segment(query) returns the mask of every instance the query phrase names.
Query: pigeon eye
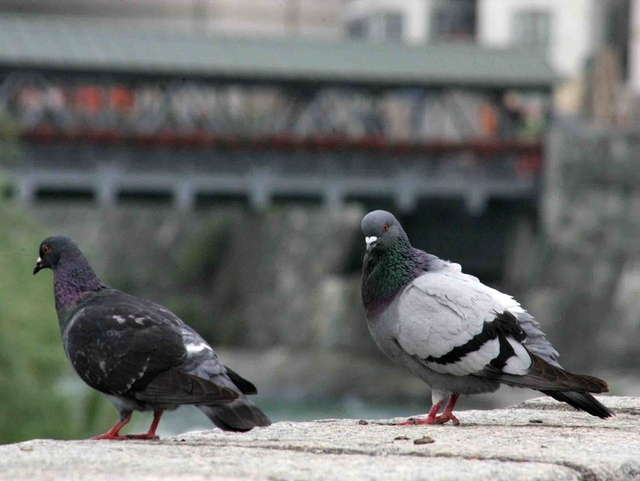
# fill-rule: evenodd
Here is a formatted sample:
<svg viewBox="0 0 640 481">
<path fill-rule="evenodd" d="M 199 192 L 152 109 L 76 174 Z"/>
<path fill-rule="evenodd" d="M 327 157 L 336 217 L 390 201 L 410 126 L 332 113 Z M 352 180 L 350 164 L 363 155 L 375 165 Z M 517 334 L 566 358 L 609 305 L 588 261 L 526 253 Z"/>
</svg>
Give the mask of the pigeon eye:
<svg viewBox="0 0 640 481">
<path fill-rule="evenodd" d="M 384 232 L 388 231 L 389 227 L 389 224 L 385 224 L 382 230 L 384 231 L 382 232 Z"/>
<path fill-rule="evenodd" d="M 44 254 L 49 254 L 51 251 L 51 247 L 47 245 L 44 245 L 42 249 Z"/>
</svg>

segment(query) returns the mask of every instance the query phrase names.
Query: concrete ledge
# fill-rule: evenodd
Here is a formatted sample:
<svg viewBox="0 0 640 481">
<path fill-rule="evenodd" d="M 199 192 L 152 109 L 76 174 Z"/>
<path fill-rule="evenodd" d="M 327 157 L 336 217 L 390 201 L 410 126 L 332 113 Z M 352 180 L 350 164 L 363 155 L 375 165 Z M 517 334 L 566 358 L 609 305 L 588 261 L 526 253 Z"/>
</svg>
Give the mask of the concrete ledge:
<svg viewBox="0 0 640 481">
<path fill-rule="evenodd" d="M 37 440 L 0 447 L 0 480 L 145 480 L 322 479 L 449 480 L 470 479 L 505 480 L 533 479 L 558 480 L 640 479 L 640 398 L 602 397 L 601 401 L 619 413 L 614 419 L 602 420 L 568 409 L 548 398 L 535 399 L 515 407 L 499 410 L 458 412 L 461 426 L 394 426 L 393 421 L 329 420 L 296 423 L 283 422 L 245 434 L 230 434 L 215 430 L 189 433 L 155 442 L 130 441 L 114 442 Z"/>
</svg>

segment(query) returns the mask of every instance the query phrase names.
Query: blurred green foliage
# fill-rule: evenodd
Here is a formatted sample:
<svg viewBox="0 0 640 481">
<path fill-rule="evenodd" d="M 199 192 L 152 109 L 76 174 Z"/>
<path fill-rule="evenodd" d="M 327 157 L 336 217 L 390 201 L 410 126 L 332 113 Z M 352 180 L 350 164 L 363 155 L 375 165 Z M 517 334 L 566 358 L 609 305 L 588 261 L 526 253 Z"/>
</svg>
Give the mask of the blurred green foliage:
<svg viewBox="0 0 640 481">
<path fill-rule="evenodd" d="M 219 312 L 212 312 L 210 299 L 216 289 L 222 288 L 216 282 L 224 260 L 229 251 L 230 243 L 230 230 L 232 217 L 224 215 L 212 215 L 205 219 L 192 234 L 185 239 L 175 258 L 173 279 L 181 294 L 166 299 L 167 307 L 178 315 L 206 339 L 217 345 L 224 344 L 230 345 L 237 344 L 244 324 L 235 316 L 230 317 Z"/>
<path fill-rule="evenodd" d="M 32 273 L 38 253 L 38 245 L 50 231 L 36 219 L 32 211 L 0 195 L 0 444 L 36 438 L 52 438 L 63 439 L 86 438 L 105 432 L 118 420 L 118 413 L 101 394 L 86 386 L 73 371 L 64 354 L 54 304 L 51 270 L 44 270 L 35 278 Z M 161 291 L 148 297 L 164 304 L 217 345 L 234 343 L 241 337 L 243 324 L 236 314 L 213 312 L 208 300 L 214 291 L 224 256 L 228 254 L 230 216 L 220 215 L 205 219 L 198 228 L 184 239 L 171 268 L 172 292 L 177 285 L 178 294 Z M 111 285 L 125 291 L 136 293 L 137 284 L 130 271 L 121 269 L 104 277 Z M 0 193 L 6 188 L 0 172 Z M 144 416 L 136 415 L 133 422 L 144 421 Z M 92 259 L 92 252 L 86 250 L 87 258 Z"/>
<path fill-rule="evenodd" d="M 32 275 L 39 244 L 44 237 L 43 229 L 19 207 L 8 201 L 0 199 L 0 443 L 14 442 L 34 438 L 69 438 L 86 437 L 108 427 L 110 422 L 117 420 L 117 413 L 102 400 L 102 396 L 81 385 L 68 363 L 63 350 L 54 305 L 51 271 L 44 271 L 37 278 Z"/>
<path fill-rule="evenodd" d="M 211 283 L 213 278 L 223 263 L 224 256 L 228 251 L 230 241 L 229 232 L 232 220 L 227 216 L 221 215 L 210 215 L 184 243 L 175 262 L 176 272 L 176 279 L 179 283 L 196 287 L 204 284 Z"/>
<path fill-rule="evenodd" d="M 19 134 L 19 125 L 15 118 L 12 117 L 10 113 L 0 107 L 0 162 L 4 165 L 11 165 L 17 163 L 21 157 L 20 153 Z"/>
</svg>

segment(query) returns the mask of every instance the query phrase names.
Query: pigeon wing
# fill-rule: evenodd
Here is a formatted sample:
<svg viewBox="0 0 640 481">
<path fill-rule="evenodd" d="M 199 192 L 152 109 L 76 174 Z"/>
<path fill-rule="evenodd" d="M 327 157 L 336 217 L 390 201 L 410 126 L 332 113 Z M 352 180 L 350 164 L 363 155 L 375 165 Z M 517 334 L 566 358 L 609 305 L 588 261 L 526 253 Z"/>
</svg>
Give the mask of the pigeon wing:
<svg viewBox="0 0 640 481">
<path fill-rule="evenodd" d="M 198 381 L 194 376 L 178 372 L 177 368 L 185 362 L 188 352 L 183 340 L 182 331 L 185 325 L 179 318 L 160 305 L 113 290 L 92 300 L 83 306 L 70 320 L 64 332 L 65 348 L 73 367 L 87 384 L 104 393 L 116 395 L 131 395 L 147 401 L 174 403 L 212 402 L 217 395 L 222 403 L 226 397 L 230 400 L 238 396 L 233 391 L 222 388 L 207 380 Z"/>
<path fill-rule="evenodd" d="M 257 388 L 250 382 L 223 364 L 209 344 L 195 331 L 191 327 L 181 322 L 177 327 L 181 334 L 183 342 L 187 352 L 185 360 L 179 367 L 180 371 L 202 378 L 210 380 L 215 383 L 238 391 L 246 395 L 250 395 L 257 394 Z"/>
<path fill-rule="evenodd" d="M 525 313 L 512 298 L 484 285 L 472 277 L 456 271 L 423 274 L 403 291 L 399 303 L 399 321 L 398 344 L 434 371 L 459 376 L 470 375 L 492 379 L 513 386 L 537 389 L 555 397 L 551 392 L 564 391 L 560 395 L 575 394 L 568 391 L 589 392 L 604 392 L 608 390 L 606 383 L 594 377 L 572 374 L 559 367 L 556 360 L 557 354 L 532 317 Z M 528 340 L 541 355 L 528 348 Z"/>
<path fill-rule="evenodd" d="M 248 395 L 254 395 L 258 393 L 257 389 L 255 385 L 249 381 L 243 378 L 227 366 L 224 366 L 226 370 L 227 375 L 236 386 L 240 389 L 243 394 Z"/>
<path fill-rule="evenodd" d="M 559 354 L 541 329 L 539 323 L 526 311 L 521 306 L 513 297 L 491 288 L 487 286 L 483 286 L 494 298 L 498 300 L 505 310 L 507 310 L 516 316 L 518 323 L 526 334 L 526 339 L 525 344 L 528 350 L 545 361 L 557 367 L 561 367 L 558 362 Z M 481 282 L 476 279 L 477 284 Z"/>
<path fill-rule="evenodd" d="M 147 402 L 161 404 L 218 404 L 232 402 L 238 398 L 238 393 L 232 390 L 218 385 L 208 380 L 173 369 L 169 369 L 155 377 L 143 390 L 135 393 L 136 399 Z"/>
<path fill-rule="evenodd" d="M 525 335 L 514 315 L 504 309 L 499 300 L 494 297 L 487 287 L 480 283 L 473 277 L 452 270 L 426 273 L 413 281 L 402 293 L 398 302 L 398 323 L 397 342 L 407 352 L 436 372 L 462 376 L 480 373 L 488 365 L 499 371 L 517 375 L 525 374 L 531 365 L 531 357 L 522 345 Z"/>
</svg>

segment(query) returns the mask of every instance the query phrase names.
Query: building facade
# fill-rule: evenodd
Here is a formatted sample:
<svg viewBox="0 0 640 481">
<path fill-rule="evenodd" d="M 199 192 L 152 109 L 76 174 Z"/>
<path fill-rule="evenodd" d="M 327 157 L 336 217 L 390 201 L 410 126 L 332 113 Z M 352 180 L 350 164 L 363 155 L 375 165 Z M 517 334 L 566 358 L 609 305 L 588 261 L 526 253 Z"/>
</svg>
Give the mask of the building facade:
<svg viewBox="0 0 640 481">
<path fill-rule="evenodd" d="M 559 113 L 575 114 L 584 109 L 585 97 L 589 112 L 602 112 L 597 117 L 608 116 L 614 93 L 629 75 L 631 79 L 632 89 L 639 90 L 640 68 L 634 66 L 640 64 L 633 55 L 633 37 L 630 33 L 631 4 L 637 0 L 370 0 L 350 0 L 345 3 L 343 15 L 346 35 L 354 39 L 374 41 L 401 41 L 415 45 L 444 42 L 473 42 L 489 48 L 514 48 L 545 53 L 558 76 L 557 92 L 554 104 Z M 627 58 L 631 55 L 632 74 L 629 74 Z M 640 18 L 640 8 L 635 8 L 635 18 Z"/>
<path fill-rule="evenodd" d="M 320 38 L 339 38 L 342 33 L 341 13 L 343 0 L 138 0 L 3 0 L 0 4 L 0 13 L 16 13 L 68 17 L 79 19 L 99 20 L 105 23 L 116 22 L 120 25 L 132 25 L 150 28 L 207 32 L 214 34 L 226 34 L 242 36 L 272 36 L 301 35 Z"/>
<path fill-rule="evenodd" d="M 347 40 L 377 43 L 394 42 L 418 47 L 425 44 L 466 43 L 495 49 L 513 48 L 544 53 L 558 77 L 553 105 L 557 114 L 580 115 L 599 121 L 614 122 L 619 111 L 632 108 L 629 98 L 640 94 L 640 44 L 631 33 L 640 28 L 639 0 L 243 0 L 56 0 L 3 0 L 0 4 L 0 15 L 20 13 L 83 21 L 141 28 L 248 37 L 284 37 L 291 36 L 334 41 Z M 634 123 L 635 114 L 623 113 L 627 124 Z"/>
<path fill-rule="evenodd" d="M 475 32 L 477 13 L 477 2 L 473 0 L 346 0 L 343 14 L 346 35 L 354 39 L 378 41 L 401 41 L 411 44 L 421 44 L 427 42 L 452 41 L 475 41 Z"/>
</svg>

